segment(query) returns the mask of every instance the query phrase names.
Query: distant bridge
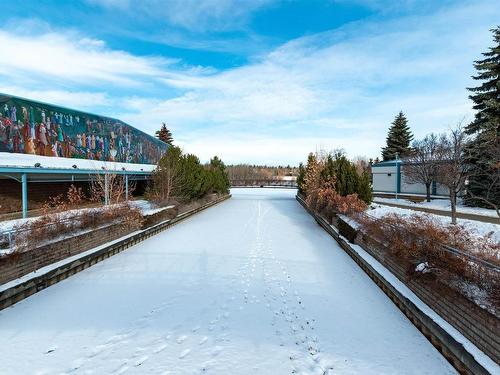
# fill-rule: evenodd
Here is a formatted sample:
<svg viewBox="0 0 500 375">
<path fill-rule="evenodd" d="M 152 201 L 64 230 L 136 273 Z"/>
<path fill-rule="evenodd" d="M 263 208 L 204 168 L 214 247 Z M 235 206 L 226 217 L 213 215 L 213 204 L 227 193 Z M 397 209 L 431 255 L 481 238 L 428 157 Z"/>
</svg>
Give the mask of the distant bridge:
<svg viewBox="0 0 500 375">
<path fill-rule="evenodd" d="M 293 188 L 297 188 L 296 180 L 271 179 L 231 179 L 230 184 L 231 182 L 231 187 L 274 187 Z"/>
</svg>

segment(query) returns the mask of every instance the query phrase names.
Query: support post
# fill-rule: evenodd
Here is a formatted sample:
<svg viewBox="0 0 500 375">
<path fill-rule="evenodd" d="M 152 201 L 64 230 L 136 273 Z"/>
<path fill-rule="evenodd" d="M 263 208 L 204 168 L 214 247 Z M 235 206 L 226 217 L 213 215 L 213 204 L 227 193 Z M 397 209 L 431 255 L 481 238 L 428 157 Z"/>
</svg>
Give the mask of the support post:
<svg viewBox="0 0 500 375">
<path fill-rule="evenodd" d="M 22 216 L 23 218 L 27 218 L 28 204 L 27 198 L 28 193 L 27 186 L 27 174 L 23 172 L 21 180 L 22 186 Z"/>
<path fill-rule="evenodd" d="M 105 191 L 104 193 L 105 197 L 105 204 L 106 206 L 109 205 L 109 182 L 108 175 L 109 174 L 105 173 L 105 182 L 104 180 L 105 187 L 104 185 Z"/>
<path fill-rule="evenodd" d="M 125 198 L 127 202 L 128 200 L 129 192 L 128 175 L 125 175 Z"/>
<path fill-rule="evenodd" d="M 396 179 L 395 196 L 396 200 L 398 199 L 398 195 L 401 191 L 401 167 L 400 162 L 399 155 L 400 154 L 396 153 Z"/>
</svg>

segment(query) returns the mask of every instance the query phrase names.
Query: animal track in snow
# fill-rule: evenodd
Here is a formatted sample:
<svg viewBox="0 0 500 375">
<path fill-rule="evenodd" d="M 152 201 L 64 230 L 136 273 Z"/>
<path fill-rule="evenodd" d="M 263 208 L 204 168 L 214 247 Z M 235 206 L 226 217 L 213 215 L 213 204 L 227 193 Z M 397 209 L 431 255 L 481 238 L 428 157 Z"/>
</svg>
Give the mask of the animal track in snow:
<svg viewBox="0 0 500 375">
<path fill-rule="evenodd" d="M 186 335 L 182 335 L 178 337 L 176 341 L 178 344 L 182 344 L 187 338 L 187 336 Z"/>
<path fill-rule="evenodd" d="M 143 364 L 149 357 L 147 355 L 143 355 L 145 356 L 142 356 L 138 359 L 135 361 L 134 366 L 137 367 Z"/>
<path fill-rule="evenodd" d="M 186 357 L 191 351 L 191 349 L 186 349 L 184 350 L 180 353 L 179 358 L 182 359 Z"/>
<path fill-rule="evenodd" d="M 167 348 L 168 345 L 164 343 L 165 344 L 162 344 L 153 351 L 154 354 L 160 353 L 162 351 Z"/>
</svg>

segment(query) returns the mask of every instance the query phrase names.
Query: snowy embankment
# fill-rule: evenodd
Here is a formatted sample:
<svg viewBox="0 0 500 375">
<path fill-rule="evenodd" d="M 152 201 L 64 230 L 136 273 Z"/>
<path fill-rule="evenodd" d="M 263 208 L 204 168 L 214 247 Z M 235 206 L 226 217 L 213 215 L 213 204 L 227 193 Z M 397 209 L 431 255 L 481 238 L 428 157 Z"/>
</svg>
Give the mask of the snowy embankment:
<svg viewBox="0 0 500 375">
<path fill-rule="evenodd" d="M 426 213 L 413 210 L 410 208 L 406 209 L 402 208 L 388 206 L 386 205 L 373 203 L 370 210 L 366 212 L 373 217 L 379 218 L 391 213 L 400 215 L 404 217 L 405 216 L 413 215 L 426 216 L 430 217 L 438 223 L 444 226 L 451 224 L 451 219 L 450 217 Z M 487 223 L 474 220 L 457 219 L 457 223 L 472 233 L 481 236 L 491 235 L 492 240 L 500 243 L 500 225 L 491 223 Z M 378 198 L 377 201 L 381 199 Z"/>
<path fill-rule="evenodd" d="M 143 215 L 151 215 L 158 212 L 174 207 L 175 206 L 170 206 L 158 207 L 148 201 L 144 200 L 137 200 L 133 201 L 129 201 L 130 207 L 135 207 L 140 209 Z M 30 217 L 32 218 L 18 219 L 8 220 L 4 221 L 0 221 L 0 232 L 8 231 L 12 230 L 32 221 L 36 221 L 39 217 Z M 74 216 L 86 212 L 97 212 L 103 208 L 102 206 L 100 207 L 96 207 L 70 210 L 58 213 L 62 219 L 68 218 L 69 219 Z"/>
<path fill-rule="evenodd" d="M 384 203 L 397 204 L 407 206 L 410 208 L 414 207 L 427 208 L 438 210 L 442 210 L 447 212 L 451 212 L 451 205 L 449 199 L 434 199 L 429 202 L 425 202 L 427 201 L 417 203 L 407 200 L 403 199 L 383 198 L 375 197 L 373 200 L 374 203 Z M 460 200 L 457 204 L 457 212 L 468 214 L 480 215 L 490 217 L 498 217 L 495 210 L 486 208 L 476 207 L 471 207 L 465 206 Z"/>
<path fill-rule="evenodd" d="M 75 169 L 74 166 L 79 170 L 87 170 L 92 171 L 105 169 L 109 171 L 120 171 L 122 170 L 138 172 L 152 172 L 156 167 L 156 165 L 148 164 L 143 164 L 125 163 L 93 160 L 74 158 L 52 157 L 36 155 L 4 152 L 0 152 L 0 167 L 35 167 L 35 164 L 39 163 L 40 164 L 39 168 L 56 169 Z"/>
<path fill-rule="evenodd" d="M 0 238 L 7 244 L 5 248 L 0 248 L 0 255 L 8 254 L 14 251 L 14 247 L 8 247 L 9 231 L 15 235 L 16 231 L 27 229 L 24 227 L 40 218 L 41 217 L 31 217 L 33 218 L 17 219 L 4 221 L 0 221 Z M 111 207 L 112 206 L 101 206 L 98 207 L 75 209 L 57 213 L 59 219 L 63 221 L 67 220 L 68 225 L 81 220 L 81 215 L 85 213 L 98 213 L 104 209 Z M 171 205 L 162 207 L 158 207 L 150 202 L 145 200 L 138 200 L 134 201 L 129 201 L 129 205 L 134 208 L 138 208 L 141 212 L 143 216 L 151 215 L 175 207 Z M 44 242 L 37 243 L 37 245 L 45 245 L 49 243 L 57 242 L 76 235 L 81 235 L 92 231 L 96 228 L 83 228 L 79 230 L 73 230 Z M 111 225 L 114 222 L 109 222 L 104 225 Z"/>
<path fill-rule="evenodd" d="M 358 266 L 294 199 L 295 191 L 278 189 L 234 189 L 233 198 L 133 247 L 0 312 L 0 345 L 2 349 L 2 374 L 30 373 L 49 374 L 56 373 L 213 374 L 456 374 L 451 366 Z"/>
</svg>

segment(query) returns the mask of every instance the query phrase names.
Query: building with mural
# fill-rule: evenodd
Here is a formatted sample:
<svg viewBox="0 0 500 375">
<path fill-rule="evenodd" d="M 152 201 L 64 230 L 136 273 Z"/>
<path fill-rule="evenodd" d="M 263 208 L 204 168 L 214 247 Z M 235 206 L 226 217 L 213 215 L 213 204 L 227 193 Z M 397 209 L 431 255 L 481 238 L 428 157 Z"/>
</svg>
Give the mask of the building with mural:
<svg viewBox="0 0 500 375">
<path fill-rule="evenodd" d="M 149 164 L 156 164 L 168 146 L 163 142 L 117 119 L 92 114 L 8 95 L 0 94 L 0 152 L 19 153 L 46 156 L 53 156 L 115 162 Z"/>
</svg>

